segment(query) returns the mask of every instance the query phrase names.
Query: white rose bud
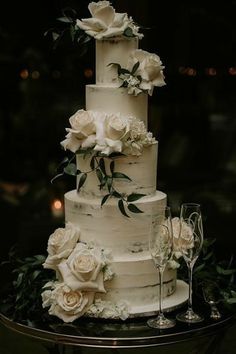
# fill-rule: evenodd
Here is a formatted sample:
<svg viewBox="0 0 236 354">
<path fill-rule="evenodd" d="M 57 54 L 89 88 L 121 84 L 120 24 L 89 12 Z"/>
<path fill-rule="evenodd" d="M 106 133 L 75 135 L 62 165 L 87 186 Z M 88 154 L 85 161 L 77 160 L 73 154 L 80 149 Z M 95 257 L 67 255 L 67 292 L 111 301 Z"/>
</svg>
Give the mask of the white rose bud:
<svg viewBox="0 0 236 354">
<path fill-rule="evenodd" d="M 78 139 L 83 139 L 95 133 L 96 129 L 94 122 L 94 120 L 92 114 L 91 115 L 89 111 L 82 110 L 78 110 L 74 115 L 70 117 L 69 121 L 71 125 L 71 129 L 69 128 L 68 127 L 67 131 L 72 133 L 75 134 Z"/>
</svg>

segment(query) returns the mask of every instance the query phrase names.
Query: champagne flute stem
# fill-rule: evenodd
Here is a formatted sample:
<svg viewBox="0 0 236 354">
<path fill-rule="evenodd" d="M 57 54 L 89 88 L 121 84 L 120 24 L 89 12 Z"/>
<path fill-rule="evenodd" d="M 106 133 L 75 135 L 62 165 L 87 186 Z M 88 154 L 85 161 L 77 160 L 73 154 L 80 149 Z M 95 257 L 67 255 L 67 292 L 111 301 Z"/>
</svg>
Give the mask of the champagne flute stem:
<svg viewBox="0 0 236 354">
<path fill-rule="evenodd" d="M 192 310 L 192 285 L 193 269 L 193 265 L 190 263 L 188 263 L 188 269 L 189 285 L 189 289 L 188 306 L 188 312 L 191 312 Z"/>
<path fill-rule="evenodd" d="M 163 286 L 163 271 L 164 271 L 163 267 L 160 267 L 158 268 L 159 272 L 159 284 L 160 282 L 159 287 L 159 317 L 163 318 L 164 316 L 162 310 L 162 294 L 163 288 L 162 290 Z"/>
</svg>

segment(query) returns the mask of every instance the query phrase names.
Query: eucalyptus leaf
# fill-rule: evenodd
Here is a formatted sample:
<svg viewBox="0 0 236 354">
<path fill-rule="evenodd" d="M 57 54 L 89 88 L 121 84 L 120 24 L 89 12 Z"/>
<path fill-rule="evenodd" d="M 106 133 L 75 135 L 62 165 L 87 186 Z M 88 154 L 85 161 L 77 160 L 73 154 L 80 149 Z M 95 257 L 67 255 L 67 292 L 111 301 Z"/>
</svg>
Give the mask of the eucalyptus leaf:
<svg viewBox="0 0 236 354">
<path fill-rule="evenodd" d="M 126 174 L 118 172 L 114 172 L 112 176 L 113 178 L 126 179 L 130 181 L 132 181 Z"/>
<path fill-rule="evenodd" d="M 118 202 L 118 205 L 119 209 L 124 216 L 129 218 L 129 216 L 126 212 L 123 200 L 121 198 Z"/>
<path fill-rule="evenodd" d="M 83 173 L 80 178 L 77 189 L 78 193 L 84 184 L 87 178 L 87 173 Z"/>
<path fill-rule="evenodd" d="M 122 198 L 122 195 L 116 191 L 115 190 L 111 193 L 113 194 L 111 195 L 117 198 Z"/>
<path fill-rule="evenodd" d="M 100 168 L 103 174 L 106 175 L 106 171 L 104 158 L 100 158 L 99 165 Z"/>
<path fill-rule="evenodd" d="M 133 213 L 143 213 L 143 211 L 138 208 L 135 204 L 129 203 L 128 205 L 128 209 Z"/>
<path fill-rule="evenodd" d="M 108 198 L 112 195 L 108 194 L 106 195 L 102 198 L 101 205 L 102 206 L 106 203 L 108 199 Z"/>
<path fill-rule="evenodd" d="M 113 181 L 111 177 L 109 175 L 107 178 L 107 187 L 109 192 L 111 192 L 112 187 L 112 183 Z"/>
<path fill-rule="evenodd" d="M 226 275 L 231 275 L 235 273 L 236 273 L 236 269 L 224 269 L 218 265 L 217 264 L 216 269 L 219 274 Z"/>
<path fill-rule="evenodd" d="M 96 169 L 96 174 L 98 179 L 101 184 L 102 184 L 103 180 L 103 176 L 100 169 Z"/>
<path fill-rule="evenodd" d="M 72 163 L 68 164 L 64 169 L 64 173 L 65 173 L 72 176 L 76 176 L 77 174 L 77 169 L 76 164 Z"/>
<path fill-rule="evenodd" d="M 128 27 L 127 27 L 123 33 L 124 36 L 129 37 L 134 37 L 133 31 L 132 28 Z"/>
<path fill-rule="evenodd" d="M 71 19 L 67 17 L 60 17 L 56 19 L 59 21 L 65 23 L 72 23 L 72 19 Z"/>
<path fill-rule="evenodd" d="M 112 160 L 110 164 L 110 169 L 112 175 L 114 172 L 115 162 L 113 161 Z"/>
<path fill-rule="evenodd" d="M 140 63 L 138 60 L 134 65 L 132 69 L 131 73 L 133 76 L 139 67 L 140 65 Z"/>
<path fill-rule="evenodd" d="M 91 159 L 90 163 L 90 167 L 93 171 L 95 168 L 95 157 L 94 155 Z"/>
<path fill-rule="evenodd" d="M 143 194 L 135 193 L 133 193 L 131 194 L 127 197 L 127 201 L 129 202 L 133 202 L 138 200 L 147 195 Z"/>
</svg>

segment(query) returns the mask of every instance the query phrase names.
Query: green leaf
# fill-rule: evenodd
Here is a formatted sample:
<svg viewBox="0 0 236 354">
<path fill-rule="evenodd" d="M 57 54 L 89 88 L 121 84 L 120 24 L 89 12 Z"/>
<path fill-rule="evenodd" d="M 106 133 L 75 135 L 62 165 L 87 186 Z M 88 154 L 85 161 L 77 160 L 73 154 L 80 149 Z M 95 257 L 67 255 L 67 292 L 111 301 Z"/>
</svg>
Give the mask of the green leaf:
<svg viewBox="0 0 236 354">
<path fill-rule="evenodd" d="M 112 179 L 110 176 L 108 176 L 106 182 L 107 182 L 107 186 L 109 193 L 111 191 L 112 187 L 113 180 Z"/>
<path fill-rule="evenodd" d="M 126 179 L 130 181 L 132 181 L 128 176 L 122 173 L 118 172 L 114 172 L 112 176 L 114 178 Z"/>
<path fill-rule="evenodd" d="M 57 171 L 59 171 L 61 167 L 68 163 L 69 162 L 69 158 L 67 157 L 65 157 L 60 163 L 57 168 Z"/>
<path fill-rule="evenodd" d="M 123 215 L 129 218 L 129 216 L 126 212 L 123 200 L 121 198 L 118 202 L 118 205 L 119 209 Z"/>
<path fill-rule="evenodd" d="M 198 266 L 194 268 L 194 274 L 199 272 L 205 267 L 205 263 L 203 263 Z"/>
<path fill-rule="evenodd" d="M 130 71 L 124 68 L 121 68 L 119 71 L 119 75 L 124 74 L 129 74 L 130 75 L 131 74 Z"/>
<path fill-rule="evenodd" d="M 115 162 L 113 161 L 112 160 L 110 164 L 110 169 L 112 175 L 114 172 Z"/>
<path fill-rule="evenodd" d="M 113 66 L 111 65 L 117 66 L 118 71 L 121 70 L 121 65 L 117 63 L 110 63 L 106 66 Z"/>
<path fill-rule="evenodd" d="M 128 208 L 131 212 L 136 213 L 143 213 L 143 211 L 138 208 L 135 204 L 130 203 L 129 205 L 128 203 Z"/>
<path fill-rule="evenodd" d="M 72 176 L 76 176 L 77 174 L 77 169 L 76 164 L 72 163 L 68 164 L 64 169 L 64 173 L 65 173 Z"/>
<path fill-rule="evenodd" d="M 214 255 L 213 251 L 209 253 L 204 256 L 203 259 L 205 261 L 209 259 Z"/>
<path fill-rule="evenodd" d="M 63 173 L 59 173 L 61 174 L 57 174 L 56 176 L 52 178 L 50 182 L 52 183 L 50 184 L 53 184 L 55 180 L 63 176 L 65 174 Z"/>
<path fill-rule="evenodd" d="M 118 152 L 114 152 L 110 154 L 109 157 L 110 158 L 114 159 L 124 156 L 126 156 L 122 153 Z"/>
<path fill-rule="evenodd" d="M 79 192 L 81 188 L 84 184 L 87 178 L 87 173 L 83 173 L 80 178 L 79 183 L 77 189 L 78 193 Z"/>
<path fill-rule="evenodd" d="M 122 195 L 116 191 L 113 191 L 112 193 L 112 197 L 113 196 L 117 198 L 122 198 Z"/>
<path fill-rule="evenodd" d="M 103 180 L 103 176 L 100 169 L 96 169 L 96 174 L 98 179 L 101 184 L 102 184 Z"/>
<path fill-rule="evenodd" d="M 65 23 L 72 23 L 72 20 L 70 18 L 66 17 L 60 17 L 56 19 L 59 21 Z"/>
<path fill-rule="evenodd" d="M 99 165 L 100 168 L 103 174 L 106 175 L 106 171 L 104 158 L 100 158 Z"/>
<path fill-rule="evenodd" d="M 139 68 L 140 64 L 139 60 L 138 62 L 135 63 L 132 69 L 131 74 L 134 75 L 138 68 Z"/>
<path fill-rule="evenodd" d="M 61 36 L 62 35 L 58 33 L 54 31 L 53 33 L 52 31 L 52 37 L 54 41 L 57 41 Z"/>
<path fill-rule="evenodd" d="M 127 197 L 127 201 L 129 202 L 133 202 L 138 200 L 147 195 L 144 194 L 133 193 L 131 194 Z"/>
<path fill-rule="evenodd" d="M 90 167 L 93 171 L 95 168 L 95 157 L 94 155 L 91 159 L 90 163 Z"/>
<path fill-rule="evenodd" d="M 128 27 L 127 27 L 123 33 L 124 36 L 129 37 L 134 37 L 133 31 L 132 28 Z"/>
<path fill-rule="evenodd" d="M 221 267 L 217 265 L 216 268 L 216 269 L 219 274 L 226 275 L 231 275 L 235 273 L 236 271 L 236 269 L 224 269 Z"/>
<path fill-rule="evenodd" d="M 108 198 L 112 195 L 109 194 L 105 195 L 102 199 L 101 203 L 101 207 L 106 203 L 108 199 Z"/>
<path fill-rule="evenodd" d="M 31 279 L 32 277 L 32 282 L 34 280 L 41 274 L 41 270 L 35 270 L 32 274 Z"/>
<path fill-rule="evenodd" d="M 230 298 L 225 301 L 229 304 L 235 304 L 236 302 L 236 298 Z"/>
<path fill-rule="evenodd" d="M 24 273 L 20 273 L 17 278 L 16 285 L 17 288 L 20 287 L 23 281 L 24 275 Z"/>
</svg>

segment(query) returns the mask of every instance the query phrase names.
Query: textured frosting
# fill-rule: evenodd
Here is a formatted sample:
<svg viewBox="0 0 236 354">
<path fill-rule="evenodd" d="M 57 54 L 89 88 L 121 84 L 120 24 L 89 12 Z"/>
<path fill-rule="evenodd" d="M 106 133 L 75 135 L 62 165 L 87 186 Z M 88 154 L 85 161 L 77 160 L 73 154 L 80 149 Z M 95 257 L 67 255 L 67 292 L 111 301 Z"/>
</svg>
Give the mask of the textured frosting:
<svg viewBox="0 0 236 354">
<path fill-rule="evenodd" d="M 134 214 L 129 218 L 122 216 L 118 208 L 116 198 L 112 198 L 101 208 L 101 198 L 91 198 L 91 199 L 80 197 L 76 190 L 65 193 L 65 214 L 66 222 L 71 222 L 80 227 L 81 233 L 80 241 L 85 242 L 95 241 L 99 245 L 111 249 L 114 256 L 123 256 L 148 251 L 148 235 L 151 215 L 155 212 L 155 208 L 166 205 L 166 194 L 158 191 L 153 195 L 144 197 L 134 203 L 144 212 L 141 214 Z"/>
<path fill-rule="evenodd" d="M 131 181 L 120 179 L 114 180 L 114 188 L 122 193 L 130 194 L 133 193 L 138 193 L 150 195 L 155 193 L 156 189 L 157 154 L 158 143 L 152 145 L 144 148 L 142 155 L 138 156 L 128 156 L 117 158 L 115 164 L 115 171 L 123 173 L 130 177 Z M 106 195 L 108 191 L 100 190 L 98 186 L 99 182 L 95 172 L 91 172 L 87 174 L 87 179 L 79 195 L 86 197 Z M 77 169 L 83 172 L 91 170 L 90 165 L 90 155 L 86 158 L 80 155 L 77 155 Z M 110 160 L 106 158 L 105 161 L 107 174 L 111 171 L 109 169 Z"/>
<path fill-rule="evenodd" d="M 108 65 L 110 64 L 119 62 L 122 68 L 127 66 L 128 59 L 130 52 L 138 48 L 138 38 L 134 37 L 129 39 L 122 37 L 117 38 L 100 40 L 96 40 L 96 84 L 101 85 L 111 85 L 116 87 L 120 85 L 117 74 L 117 67 Z"/>
<path fill-rule="evenodd" d="M 142 93 L 137 96 L 127 94 L 127 88 L 122 88 L 105 86 L 97 85 L 86 85 L 86 109 L 91 110 L 110 113 L 115 113 L 119 112 L 123 115 L 134 116 L 144 122 L 147 127 L 148 107 L 148 98 L 147 94 Z"/>
</svg>

